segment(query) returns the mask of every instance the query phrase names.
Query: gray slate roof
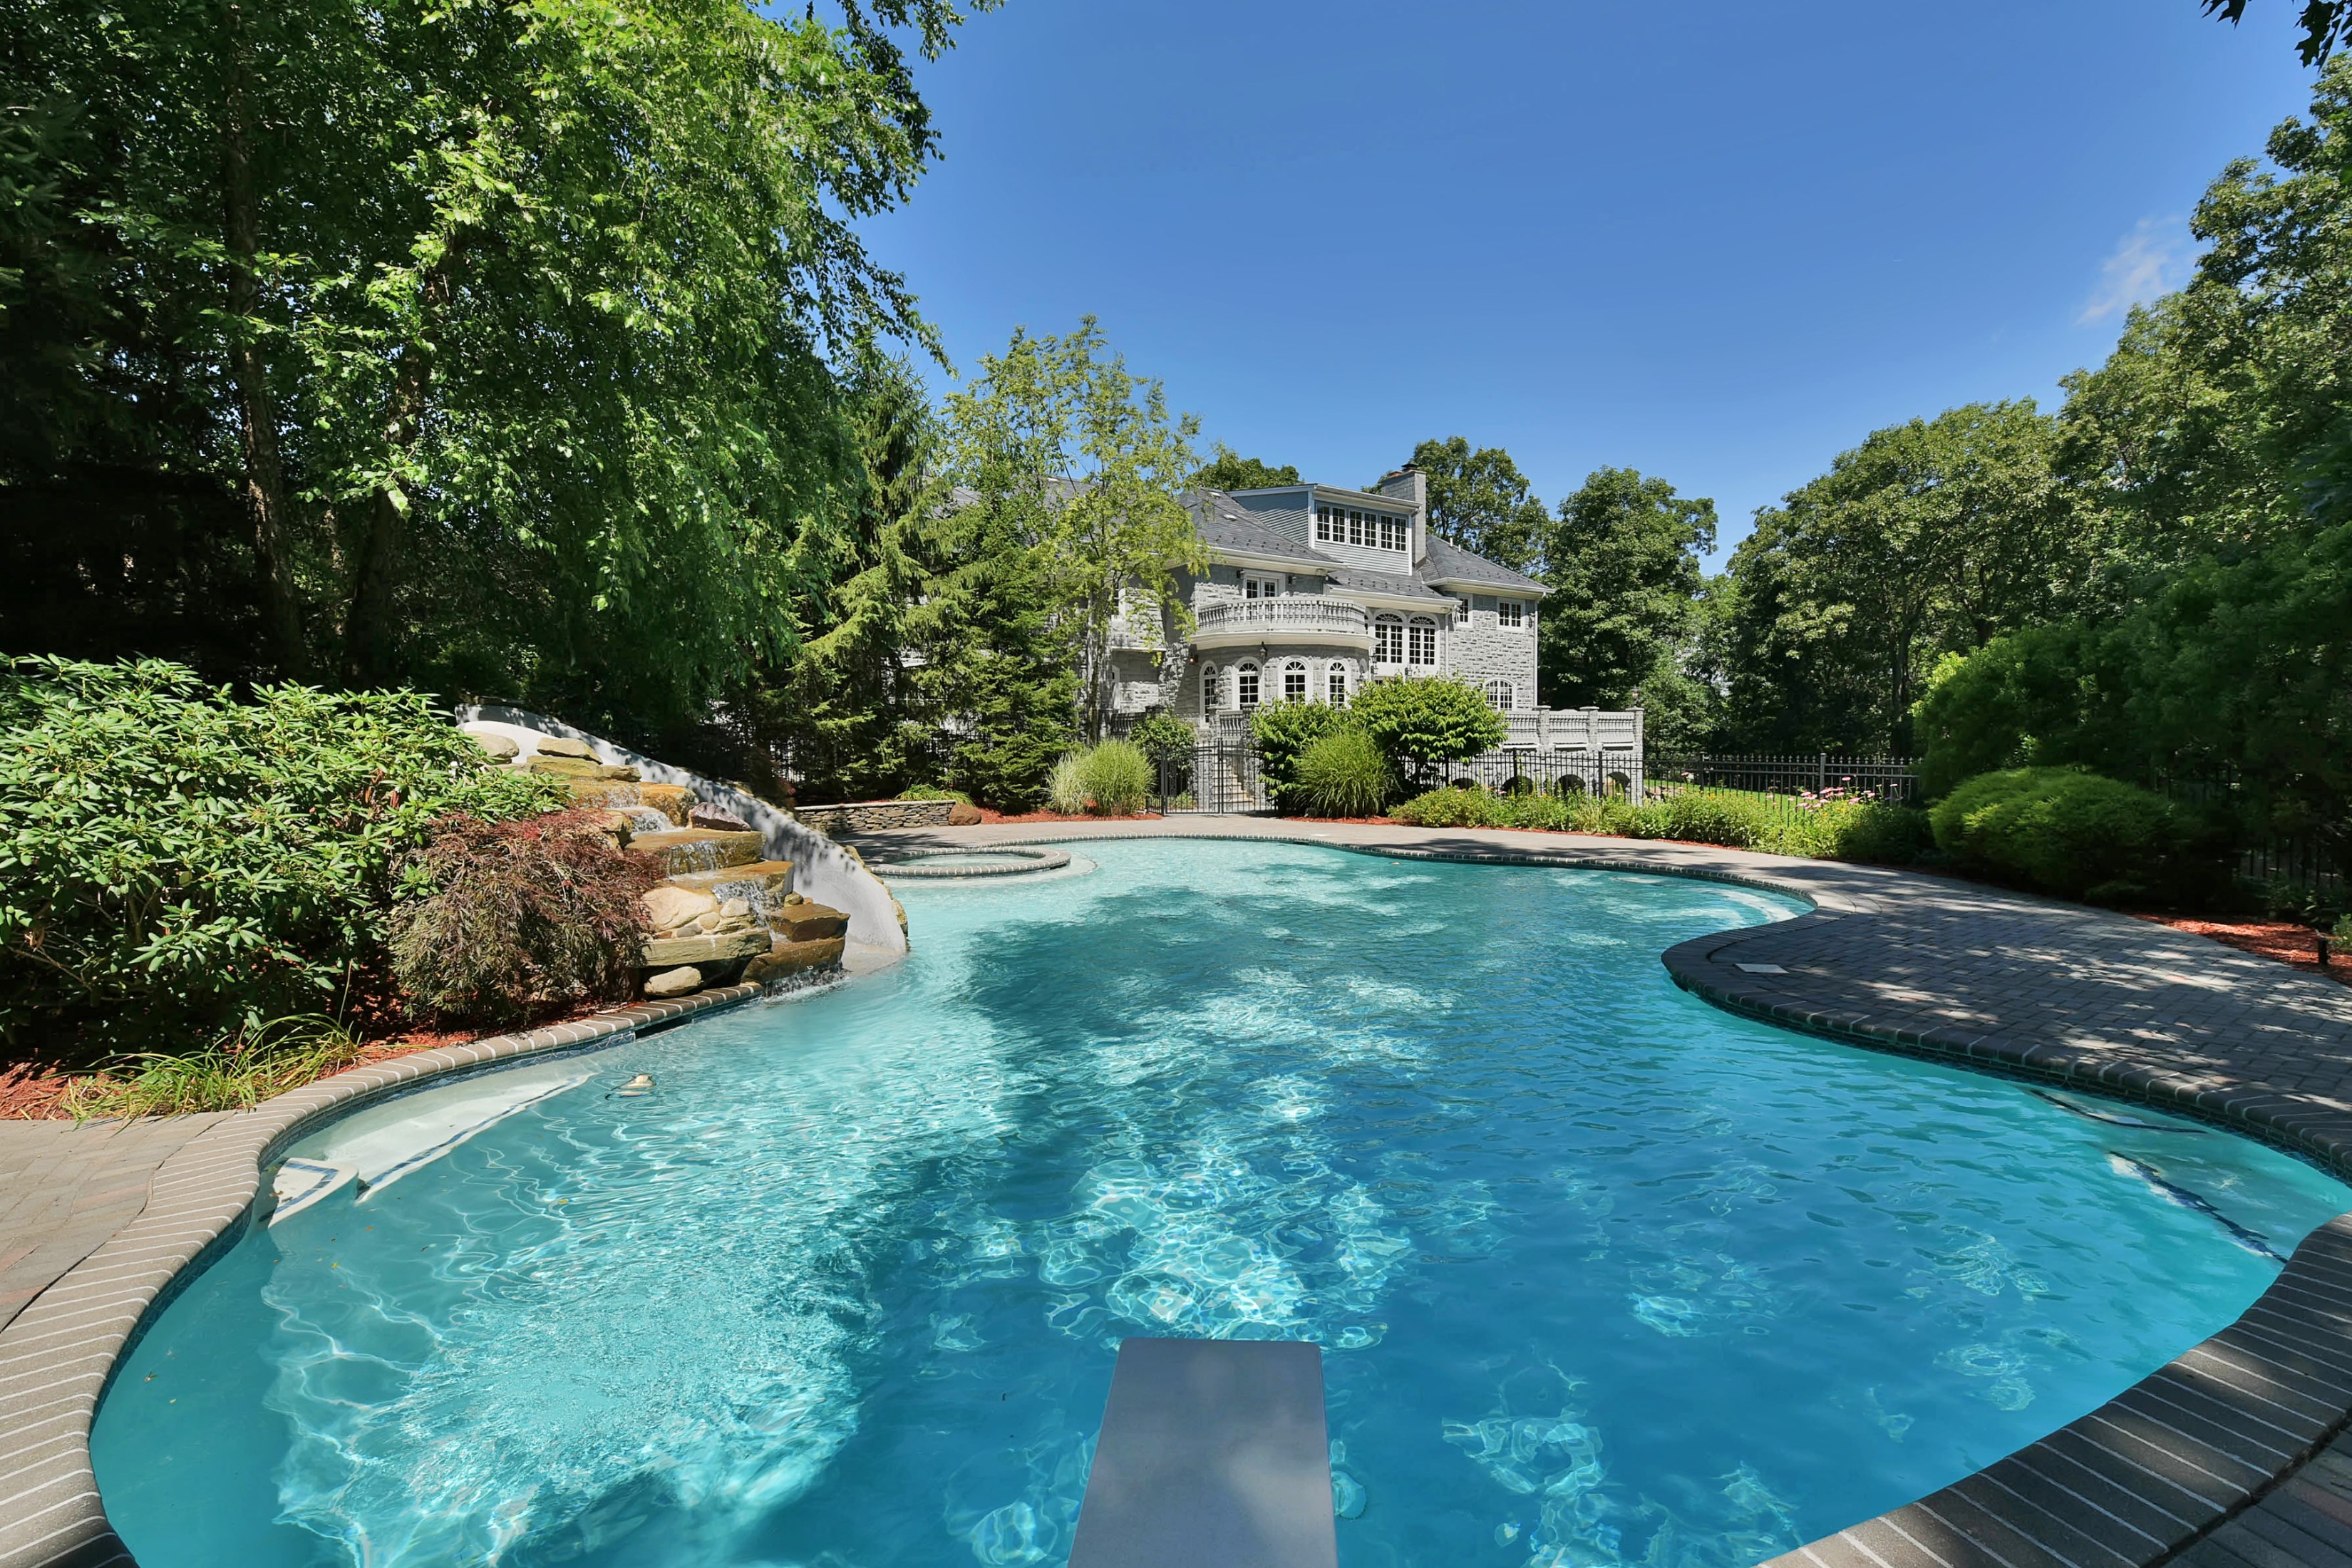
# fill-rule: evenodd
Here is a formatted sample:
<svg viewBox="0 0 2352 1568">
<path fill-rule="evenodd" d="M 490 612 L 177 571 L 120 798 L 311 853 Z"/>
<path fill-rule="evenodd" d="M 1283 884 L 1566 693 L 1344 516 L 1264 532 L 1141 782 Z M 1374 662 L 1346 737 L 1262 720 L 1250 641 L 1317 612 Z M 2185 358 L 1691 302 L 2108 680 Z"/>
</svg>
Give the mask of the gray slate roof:
<svg viewBox="0 0 2352 1568">
<path fill-rule="evenodd" d="M 1546 584 L 1459 547 L 1432 533 L 1427 540 L 1427 556 L 1416 575 L 1426 581 L 1462 581 L 1508 588 L 1549 592 Z"/>
<path fill-rule="evenodd" d="M 1327 568 L 1335 564 L 1330 559 L 1276 531 L 1234 503 L 1223 491 L 1207 489 L 1187 492 L 1186 500 L 1198 522 L 1202 537 L 1211 546 L 1288 560 Z"/>
<path fill-rule="evenodd" d="M 1547 585 L 1430 534 L 1425 561 L 1411 574 L 1381 574 L 1349 566 L 1281 534 L 1236 504 L 1225 491 L 1204 489 L 1185 492 L 1184 502 L 1193 514 L 1203 539 L 1210 546 L 1260 556 L 1297 562 L 1317 568 L 1329 582 L 1341 588 L 1441 602 L 1451 597 L 1430 585 L 1435 581 L 1463 582 L 1540 594 L 1550 592 Z M 959 509 L 978 500 L 975 493 L 958 486 L 950 507 Z M 1055 488 L 1074 495 L 1082 486 L 1058 483 Z"/>
</svg>

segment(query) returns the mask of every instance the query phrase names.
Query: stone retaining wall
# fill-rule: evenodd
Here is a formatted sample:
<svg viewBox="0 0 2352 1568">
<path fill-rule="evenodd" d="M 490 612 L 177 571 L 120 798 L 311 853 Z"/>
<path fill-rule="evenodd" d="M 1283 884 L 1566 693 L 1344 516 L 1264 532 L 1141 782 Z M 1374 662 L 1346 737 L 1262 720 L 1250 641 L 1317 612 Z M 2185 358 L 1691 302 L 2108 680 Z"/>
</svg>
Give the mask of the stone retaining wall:
<svg viewBox="0 0 2352 1568">
<path fill-rule="evenodd" d="M 878 800 L 794 808 L 793 816 L 802 825 L 828 835 L 898 828 L 948 826 L 954 800 Z"/>
</svg>

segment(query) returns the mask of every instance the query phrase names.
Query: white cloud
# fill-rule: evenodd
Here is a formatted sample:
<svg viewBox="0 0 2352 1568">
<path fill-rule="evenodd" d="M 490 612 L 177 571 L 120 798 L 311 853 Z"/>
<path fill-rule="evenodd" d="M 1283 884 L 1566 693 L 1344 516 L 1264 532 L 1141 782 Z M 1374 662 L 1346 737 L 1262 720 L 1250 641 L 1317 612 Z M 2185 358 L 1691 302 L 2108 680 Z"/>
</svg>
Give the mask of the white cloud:
<svg viewBox="0 0 2352 1568">
<path fill-rule="evenodd" d="M 2169 290 L 2184 269 L 2190 243 L 2178 219 L 2143 218 L 2104 262 L 2099 286 L 2078 317 L 2079 323 L 2092 323 Z"/>
</svg>

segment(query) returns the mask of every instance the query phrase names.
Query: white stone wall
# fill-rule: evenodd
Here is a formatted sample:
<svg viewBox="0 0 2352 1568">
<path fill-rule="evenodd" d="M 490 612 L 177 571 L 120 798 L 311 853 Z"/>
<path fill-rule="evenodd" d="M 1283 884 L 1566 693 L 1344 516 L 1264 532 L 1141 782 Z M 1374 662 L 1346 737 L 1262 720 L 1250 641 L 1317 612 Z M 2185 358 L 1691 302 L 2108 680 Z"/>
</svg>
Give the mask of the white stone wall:
<svg viewBox="0 0 2352 1568">
<path fill-rule="evenodd" d="M 1328 700 L 1327 682 L 1330 665 L 1336 662 L 1345 666 L 1350 696 L 1370 677 L 1366 656 L 1350 649 L 1321 645 L 1272 643 L 1262 659 L 1255 647 L 1196 651 L 1183 675 L 1180 689 L 1171 708 L 1179 717 L 1197 721 L 1205 716 L 1202 702 L 1202 671 L 1213 668 L 1219 673 L 1226 710 L 1230 710 L 1234 689 L 1232 672 L 1244 661 L 1260 665 L 1260 703 L 1283 700 L 1282 668 L 1295 658 L 1307 666 L 1309 700 Z"/>
<path fill-rule="evenodd" d="M 1533 616 L 1520 627 L 1499 626 L 1496 613 L 1491 609 L 1474 609 L 1465 616 L 1458 614 L 1445 637 L 1443 656 L 1445 672 L 1483 688 L 1486 681 L 1498 679 L 1511 681 L 1515 689 L 1515 708 L 1525 709 L 1540 706 L 1537 683 L 1537 639 Z"/>
</svg>

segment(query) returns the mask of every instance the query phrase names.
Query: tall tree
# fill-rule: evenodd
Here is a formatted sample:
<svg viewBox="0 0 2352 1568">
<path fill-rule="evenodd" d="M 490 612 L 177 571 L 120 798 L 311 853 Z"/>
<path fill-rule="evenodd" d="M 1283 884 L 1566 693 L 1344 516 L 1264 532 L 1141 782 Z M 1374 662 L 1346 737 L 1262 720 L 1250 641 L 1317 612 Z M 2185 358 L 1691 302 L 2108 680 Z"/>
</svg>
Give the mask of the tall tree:
<svg viewBox="0 0 2352 1568">
<path fill-rule="evenodd" d="M 986 506 L 1005 510 L 1037 547 L 1056 630 L 1068 646 L 1087 736 L 1098 739 L 1112 700 L 1110 643 L 1113 621 L 1125 608 L 1129 626 L 1187 626 L 1190 613 L 1180 594 L 1179 573 L 1206 571 L 1206 550 L 1179 495 L 1197 463 L 1191 443 L 1199 427 L 1193 416 L 1170 416 L 1160 383 L 1133 375 L 1109 349 L 1094 317 L 1086 316 L 1076 331 L 1060 338 L 1017 331 L 1004 353 L 985 357 L 974 386 L 948 399 L 950 468 Z"/>
<path fill-rule="evenodd" d="M 1300 484 L 1300 471 L 1293 465 L 1270 466 L 1255 458 L 1244 458 L 1222 442 L 1213 443 L 1212 458 L 1191 477 L 1192 485 L 1229 491 Z"/>
<path fill-rule="evenodd" d="M 2202 770 L 2227 770 L 2259 827 L 2315 836 L 2352 872 L 2352 386 L 2342 345 L 2352 339 L 2352 62 L 2339 58 L 2321 75 L 2308 121 L 2287 121 L 2269 138 L 2270 168 L 2236 161 L 2209 188 L 2190 224 L 2208 248 L 2186 288 L 2137 312 L 2105 365 L 2070 380 L 2062 454 L 2084 508 L 2097 518 L 2108 563 L 2098 593 L 2054 624 L 2023 629 L 1945 668 L 1919 718 L 1940 781 L 2014 761 L 2078 762 L 2145 782 Z"/>
<path fill-rule="evenodd" d="M 1427 477 L 1430 527 L 1443 539 L 1516 570 L 1525 571 L 1536 566 L 1549 515 L 1507 451 L 1499 447 L 1472 447 L 1465 437 L 1420 441 L 1410 458 Z"/>
<path fill-rule="evenodd" d="M 1542 546 L 1546 581 L 1557 591 L 1546 600 L 1539 626 L 1539 671 L 1542 689 L 1554 706 L 1617 708 L 1631 703 L 1638 690 L 1650 700 L 1663 696 L 1683 674 L 1703 584 L 1701 559 L 1714 545 L 1717 523 L 1713 500 L 1683 497 L 1664 479 L 1605 466 L 1591 474 L 1578 490 L 1561 501 Z"/>
<path fill-rule="evenodd" d="M 2001 633 L 2052 618 L 2084 593 L 2099 554 L 2074 493 L 2062 486 L 2053 468 L 2055 426 L 2026 401 L 1972 405 L 1878 431 L 1836 459 L 1830 472 L 1758 512 L 1756 531 L 1736 551 L 1729 570 L 1738 585 L 1729 639 L 1730 712 L 1744 743 L 1766 749 L 1907 750 L 1911 708 L 1940 656 L 1979 648 Z"/>
<path fill-rule="evenodd" d="M 2305 0 L 2298 20 L 2305 32 L 2297 47 L 2305 65 L 2324 64 L 2340 47 L 2352 42 L 2352 0 Z M 2235 25 L 2242 19 L 2249 0 L 2200 0 L 2208 16 L 2219 16 Z"/>
<path fill-rule="evenodd" d="M 789 649 L 793 604 L 863 482 L 835 369 L 874 337 L 928 338 L 902 280 L 866 258 L 855 223 L 903 199 L 936 149 L 907 55 L 940 52 L 958 17 L 946 0 L 843 0 L 834 24 L 770 17 L 728 0 L 457 0 L 453 4 L 220 0 L 61 0 L 0 11 L 0 99 L 29 123 L 69 119 L 34 182 L 58 194 L 51 237 L 70 260 L 22 273 L 8 306 L 37 320 L 84 296 L 103 302 L 89 353 L 36 379 L 1 335 L 0 400 L 139 410 L 157 451 L 99 439 L 103 424 L 47 422 L 58 437 L 46 452 L 0 454 L 0 509 L 20 526 L 68 475 L 92 468 L 126 490 L 185 475 L 183 512 L 214 528 L 222 497 L 236 506 L 265 670 L 310 666 L 354 680 L 421 679 L 449 692 L 558 703 L 586 721 L 649 723 L 703 706 L 755 655 Z M 143 412 L 194 405 L 184 428 Z"/>
<path fill-rule="evenodd" d="M 789 756 L 806 799 L 884 797 L 932 776 L 937 731 L 906 654 L 911 643 L 908 618 L 932 592 L 948 489 L 939 472 L 940 427 L 919 373 L 905 360 L 876 360 L 861 369 L 848 388 L 864 485 L 833 558 L 816 574 L 829 583 L 803 606 L 804 635 L 790 660 L 772 673 L 763 672 L 731 706 L 755 717 L 754 747 Z"/>
</svg>

